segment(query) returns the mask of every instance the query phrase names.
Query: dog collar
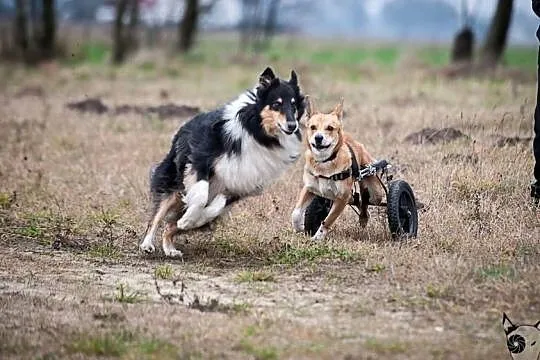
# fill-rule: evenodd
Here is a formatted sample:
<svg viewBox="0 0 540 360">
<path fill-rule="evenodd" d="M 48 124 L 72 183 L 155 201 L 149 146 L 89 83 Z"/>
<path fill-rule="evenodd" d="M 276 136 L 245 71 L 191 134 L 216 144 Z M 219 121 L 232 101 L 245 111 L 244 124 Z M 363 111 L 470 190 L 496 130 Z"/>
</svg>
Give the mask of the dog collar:
<svg viewBox="0 0 540 360">
<path fill-rule="evenodd" d="M 351 167 L 341 172 L 332 175 L 330 176 L 316 175 L 314 176 L 335 181 L 341 181 L 353 176 L 354 178 L 358 178 L 360 174 L 359 169 L 364 167 L 359 165 L 357 161 L 353 150 L 349 144 L 347 144 L 351 157 L 352 162 Z M 337 157 L 337 150 L 327 159 L 321 162 L 327 162 L 332 160 Z"/>
<path fill-rule="evenodd" d="M 323 163 L 328 162 L 334 160 L 337 156 L 337 155 L 339 149 L 335 151 L 328 157 L 328 158 L 322 161 L 319 162 Z"/>
</svg>

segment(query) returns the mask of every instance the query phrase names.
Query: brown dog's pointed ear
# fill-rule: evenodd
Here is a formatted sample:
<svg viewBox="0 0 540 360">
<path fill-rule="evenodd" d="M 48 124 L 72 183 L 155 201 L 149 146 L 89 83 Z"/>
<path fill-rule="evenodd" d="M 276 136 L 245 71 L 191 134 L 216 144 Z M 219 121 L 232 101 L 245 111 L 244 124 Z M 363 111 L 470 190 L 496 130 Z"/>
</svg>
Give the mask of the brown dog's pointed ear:
<svg viewBox="0 0 540 360">
<path fill-rule="evenodd" d="M 307 119 L 311 118 L 316 112 L 315 108 L 315 104 L 314 102 L 309 95 L 305 95 L 304 98 L 305 111 Z"/>
<path fill-rule="evenodd" d="M 515 326 L 510 320 L 507 316 L 506 313 L 503 313 L 503 319 L 502 324 L 506 335 L 508 335 L 515 327 Z"/>
<path fill-rule="evenodd" d="M 260 76 L 259 79 L 259 84 L 263 86 L 263 87 L 267 87 L 271 84 L 274 79 L 276 79 L 275 75 L 273 71 L 270 67 L 267 67 Z"/>
<path fill-rule="evenodd" d="M 343 116 L 343 108 L 344 98 L 342 97 L 341 96 L 340 101 L 333 110 L 332 113 L 336 115 L 340 121 L 342 120 Z"/>
</svg>

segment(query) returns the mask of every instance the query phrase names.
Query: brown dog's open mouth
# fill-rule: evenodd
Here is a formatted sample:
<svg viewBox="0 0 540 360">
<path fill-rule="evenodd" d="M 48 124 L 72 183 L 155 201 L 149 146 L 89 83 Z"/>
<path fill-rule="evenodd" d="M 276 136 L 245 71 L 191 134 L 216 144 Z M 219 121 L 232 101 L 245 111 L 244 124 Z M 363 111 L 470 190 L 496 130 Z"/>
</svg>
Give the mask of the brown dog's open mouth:
<svg viewBox="0 0 540 360">
<path fill-rule="evenodd" d="M 323 150 L 327 149 L 332 145 L 330 144 L 326 145 L 318 144 L 319 145 L 312 143 L 311 142 L 311 146 L 316 149 L 319 150 Z"/>
</svg>

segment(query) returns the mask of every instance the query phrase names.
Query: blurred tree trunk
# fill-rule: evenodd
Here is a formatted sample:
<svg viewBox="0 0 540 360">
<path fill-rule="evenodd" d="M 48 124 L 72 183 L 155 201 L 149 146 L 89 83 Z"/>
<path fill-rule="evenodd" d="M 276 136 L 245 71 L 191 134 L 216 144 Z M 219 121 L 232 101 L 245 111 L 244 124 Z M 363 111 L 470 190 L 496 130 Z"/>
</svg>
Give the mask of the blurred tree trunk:
<svg viewBox="0 0 540 360">
<path fill-rule="evenodd" d="M 15 38 L 14 40 L 17 47 L 21 52 L 23 57 L 26 57 L 28 50 L 29 45 L 28 32 L 28 25 L 26 7 L 26 0 L 16 0 L 16 10 L 14 26 L 14 31 L 13 33 Z"/>
<path fill-rule="evenodd" d="M 185 6 L 183 15 L 182 19 L 179 24 L 179 38 L 178 49 L 182 52 L 188 52 L 192 47 L 194 42 L 194 38 L 196 34 L 199 14 L 199 7 L 198 0 L 185 0 Z"/>
<path fill-rule="evenodd" d="M 138 48 L 138 44 L 139 40 L 137 31 L 139 18 L 139 0 L 131 0 L 130 18 L 129 29 L 129 47 L 130 51 L 136 50 Z"/>
<path fill-rule="evenodd" d="M 124 26 L 124 21 L 126 10 L 127 10 L 128 0 L 117 0 L 116 5 L 116 9 L 115 20 L 113 30 L 113 42 L 114 40 L 113 58 L 112 60 L 114 64 L 121 64 L 125 60 L 126 50 L 126 38 L 124 34 L 125 31 Z"/>
<path fill-rule="evenodd" d="M 41 45 L 42 57 L 46 59 L 50 59 L 54 56 L 55 44 L 56 28 L 55 5 L 55 0 L 43 0 L 42 21 L 43 24 L 42 33 L 40 44 Z"/>
<path fill-rule="evenodd" d="M 468 1 L 466 0 L 461 0 L 461 6 L 460 10 L 461 24 L 462 28 L 455 36 L 452 48 L 451 57 L 451 63 L 471 63 L 473 59 L 473 52 L 475 40 L 471 25 L 471 20 L 469 16 Z"/>
<path fill-rule="evenodd" d="M 28 28 L 28 34 L 29 40 L 35 44 L 39 44 L 39 38 L 40 34 L 38 25 L 39 21 L 38 10 L 38 2 L 41 0 L 29 0 L 29 21 L 27 26 Z"/>
<path fill-rule="evenodd" d="M 242 0 L 242 14 L 241 27 L 240 46 L 241 50 L 246 50 L 249 48 L 254 48 L 256 49 L 260 41 L 264 25 L 263 5 L 261 0 Z"/>
<path fill-rule="evenodd" d="M 280 2 L 280 0 L 271 0 L 267 14 L 266 19 L 264 26 L 264 37 L 262 43 L 260 47 L 263 48 L 267 48 L 270 44 L 271 40 L 275 33 L 277 24 L 278 11 Z"/>
<path fill-rule="evenodd" d="M 462 30 L 457 33 L 454 39 L 451 56 L 451 60 L 453 63 L 457 63 L 472 62 L 473 56 L 474 42 L 474 34 L 469 26 L 465 26 Z"/>
<path fill-rule="evenodd" d="M 481 52 L 480 63 L 485 66 L 491 67 L 496 65 L 500 60 L 505 49 L 509 27 L 511 20 L 513 4 L 513 0 L 498 0 L 496 11 L 492 19 L 484 45 Z"/>
</svg>

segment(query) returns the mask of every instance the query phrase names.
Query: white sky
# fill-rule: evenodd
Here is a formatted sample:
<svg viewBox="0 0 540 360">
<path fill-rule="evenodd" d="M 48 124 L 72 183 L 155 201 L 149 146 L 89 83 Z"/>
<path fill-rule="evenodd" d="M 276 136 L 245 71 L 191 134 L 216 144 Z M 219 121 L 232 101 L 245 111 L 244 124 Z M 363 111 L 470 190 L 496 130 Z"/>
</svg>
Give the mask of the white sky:
<svg viewBox="0 0 540 360">
<path fill-rule="evenodd" d="M 466 0 L 469 10 L 478 15 L 485 17 L 490 17 L 494 10 L 497 2 L 496 0 Z M 391 2 L 395 0 L 365 0 L 367 11 L 372 15 L 378 15 L 378 14 L 386 3 Z M 514 0 L 514 6 L 525 11 L 529 11 L 532 13 L 530 0 Z M 443 0 L 446 2 L 453 5 L 460 10 L 462 0 Z"/>
</svg>

